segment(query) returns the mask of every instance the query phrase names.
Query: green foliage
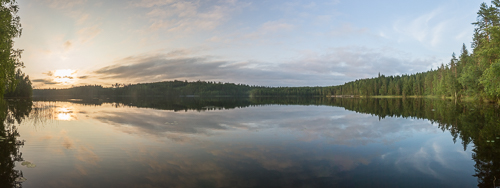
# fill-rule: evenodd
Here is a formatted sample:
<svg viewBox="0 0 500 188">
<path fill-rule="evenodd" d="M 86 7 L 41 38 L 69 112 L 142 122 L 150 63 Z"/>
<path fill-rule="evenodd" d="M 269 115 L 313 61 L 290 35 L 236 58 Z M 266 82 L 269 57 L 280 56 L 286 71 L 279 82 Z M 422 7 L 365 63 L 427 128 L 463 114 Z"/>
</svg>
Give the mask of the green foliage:
<svg viewBox="0 0 500 188">
<path fill-rule="evenodd" d="M 13 39 L 20 36 L 22 31 L 19 16 L 16 15 L 19 9 L 17 5 L 15 0 L 0 0 L 0 94 L 2 97 L 8 87 L 12 89 L 15 87 L 15 72 L 16 68 L 22 66 L 22 62 L 20 60 L 22 50 L 13 49 L 14 41 Z"/>
<path fill-rule="evenodd" d="M 20 69 L 18 69 L 15 75 L 15 79 L 16 79 L 14 83 L 15 84 L 15 88 L 14 90 L 10 90 L 5 93 L 4 97 L 13 98 L 27 98 L 32 96 L 32 84 L 28 76 L 23 73 L 22 73 Z"/>
<path fill-rule="evenodd" d="M 498 60 L 494 63 L 487 69 L 486 70 L 483 75 L 480 79 L 480 83 L 484 86 L 484 91 L 485 91 L 487 95 L 498 98 L 500 97 L 500 60 Z"/>
</svg>

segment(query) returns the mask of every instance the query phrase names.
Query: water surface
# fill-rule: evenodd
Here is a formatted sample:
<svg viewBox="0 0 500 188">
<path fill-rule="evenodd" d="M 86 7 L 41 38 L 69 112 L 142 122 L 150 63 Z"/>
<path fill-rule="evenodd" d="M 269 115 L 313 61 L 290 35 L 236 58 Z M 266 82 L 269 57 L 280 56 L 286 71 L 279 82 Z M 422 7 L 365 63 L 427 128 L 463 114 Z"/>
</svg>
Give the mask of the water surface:
<svg viewBox="0 0 500 188">
<path fill-rule="evenodd" d="M 185 99 L 172 100 L 135 100 L 123 99 L 111 101 L 8 101 L 1 104 L 5 121 L 1 135 L 7 139 L 0 142 L 1 152 L 1 187 L 155 187 L 476 187 L 492 187 L 500 183 L 494 179 L 499 175 L 497 154 L 500 129 L 498 107 L 493 105 L 457 104 L 451 101 L 414 99 L 228 99 Z"/>
</svg>

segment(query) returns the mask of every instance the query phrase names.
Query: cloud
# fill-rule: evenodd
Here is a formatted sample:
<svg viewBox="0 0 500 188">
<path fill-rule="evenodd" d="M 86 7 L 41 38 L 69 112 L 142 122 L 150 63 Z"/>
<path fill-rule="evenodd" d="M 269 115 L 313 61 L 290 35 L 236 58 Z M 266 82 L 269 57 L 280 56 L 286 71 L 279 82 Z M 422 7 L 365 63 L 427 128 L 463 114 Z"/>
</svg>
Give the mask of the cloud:
<svg viewBox="0 0 500 188">
<path fill-rule="evenodd" d="M 445 179 L 442 175 L 446 173 L 439 172 L 440 168 L 435 168 L 438 166 L 447 170 L 454 171 L 452 172 L 462 171 L 463 169 L 459 164 L 458 167 L 456 161 L 461 159 L 465 160 L 470 159 L 470 155 L 456 147 L 448 147 L 445 145 L 441 144 L 444 139 L 439 137 L 435 137 L 426 141 L 422 143 L 420 148 L 401 148 L 397 150 L 397 152 L 392 153 L 394 159 L 395 157 L 395 166 L 401 171 L 409 171 L 410 169 L 414 169 L 421 172 L 421 173 L 430 175 L 440 179 Z M 450 153 L 454 153 L 455 155 L 457 157 L 451 158 L 447 157 Z M 465 154 L 466 155 L 456 155 L 457 154 Z"/>
<path fill-rule="evenodd" d="M 225 60 L 219 60 L 209 56 L 194 56 L 188 51 L 182 50 L 169 52 L 164 54 L 149 54 L 127 57 L 117 61 L 110 65 L 91 72 L 95 77 L 107 80 L 114 84 L 116 79 L 125 82 L 154 82 L 166 80 L 199 80 L 233 82 L 254 85 L 289 86 L 319 85 L 324 86 L 341 84 L 358 79 L 378 76 L 379 72 L 386 75 L 395 75 L 427 71 L 436 60 L 432 58 L 424 59 L 415 59 L 404 57 L 409 54 L 403 54 L 398 58 L 398 51 L 387 50 L 383 51 L 360 47 L 344 47 L 340 48 L 333 48 L 322 54 L 307 54 L 295 60 L 273 64 L 267 62 L 247 61 L 238 62 Z"/>
<path fill-rule="evenodd" d="M 72 139 L 71 139 L 66 135 L 63 136 L 63 141 L 62 146 L 66 149 L 70 149 L 74 148 L 74 143 Z"/>
<path fill-rule="evenodd" d="M 76 22 L 76 23 L 80 25 L 84 23 L 88 20 L 90 15 L 88 14 L 84 14 L 80 15 L 80 16 Z"/>
<path fill-rule="evenodd" d="M 305 8 L 313 8 L 317 7 L 317 4 L 314 2 L 310 2 L 310 3 L 303 6 Z"/>
<path fill-rule="evenodd" d="M 341 1 L 339 0 L 330 0 L 332 1 L 328 1 L 324 4 L 328 4 L 335 5 L 341 3 Z"/>
<path fill-rule="evenodd" d="M 50 7 L 56 9 L 69 9 L 79 5 L 81 5 L 87 1 L 88 0 L 44 0 L 49 6 Z"/>
<path fill-rule="evenodd" d="M 98 155 L 97 155 L 93 152 L 93 148 L 92 146 L 88 146 L 80 145 L 80 146 L 78 149 L 76 155 L 75 153 L 75 158 L 83 162 L 94 165 L 97 165 L 98 162 L 101 161 L 101 160 Z"/>
<path fill-rule="evenodd" d="M 455 40 L 460 41 L 464 41 L 464 39 L 466 39 L 469 35 L 470 37 L 470 31 L 466 30 L 465 30 L 461 32 L 455 36 Z"/>
<path fill-rule="evenodd" d="M 316 78 L 320 78 L 322 76 L 306 75 L 296 72 L 292 73 L 286 72 L 267 66 L 263 66 L 263 62 L 237 62 L 220 60 L 216 60 L 210 57 L 183 57 L 171 58 L 161 55 L 152 55 L 134 56 L 125 58 L 116 62 L 112 65 L 101 68 L 93 72 L 98 77 L 105 79 L 117 79 L 135 82 L 153 82 L 157 81 L 178 79 L 183 80 L 205 80 L 233 82 L 250 84 L 273 85 L 296 85 L 312 84 L 307 82 Z M 250 68 L 250 66 L 261 66 L 261 68 Z M 265 68 L 270 70 L 262 69 Z"/>
<path fill-rule="evenodd" d="M 170 4 L 176 1 L 174 0 L 142 0 L 142 1 L 134 3 L 133 4 L 134 6 L 141 7 L 148 7 L 160 6 Z"/>
<path fill-rule="evenodd" d="M 45 74 L 49 76 L 53 76 L 54 72 L 53 71 L 49 71 L 41 74 Z"/>
<path fill-rule="evenodd" d="M 400 20 L 395 23 L 393 27 L 395 31 L 402 34 L 410 37 L 422 43 L 427 44 L 432 46 L 436 46 L 440 43 L 442 39 L 446 29 L 449 25 L 448 20 L 443 20 L 438 18 L 441 14 L 441 9 L 435 9 L 433 11 L 420 16 L 412 20 Z"/>
<path fill-rule="evenodd" d="M 72 42 L 68 40 L 69 41 L 67 41 L 63 44 L 65 49 L 67 50 L 71 48 L 72 46 Z"/>
<path fill-rule="evenodd" d="M 41 73 L 47 75 L 47 77 L 40 79 L 35 79 L 31 82 L 36 83 L 40 83 L 35 86 L 39 87 L 43 87 L 45 85 L 68 85 L 73 84 L 79 80 L 76 78 L 84 79 L 88 77 L 86 76 L 78 76 L 77 74 L 78 70 L 66 69 L 59 69 L 57 70 Z"/>
<path fill-rule="evenodd" d="M 311 74 L 330 75 L 343 75 L 342 80 L 352 80 L 364 78 L 375 77 L 379 72 L 386 75 L 393 75 L 408 74 L 418 72 L 427 71 L 437 60 L 433 58 L 421 59 L 416 59 L 405 57 L 398 57 L 397 54 L 402 52 L 387 50 L 374 50 L 369 48 L 359 47 L 340 47 L 338 48 L 333 48 L 326 53 L 322 54 L 313 54 L 307 55 L 302 58 L 286 64 L 282 64 L 280 68 L 294 72 L 303 72 Z M 400 56 L 408 55 L 407 53 Z"/>
<path fill-rule="evenodd" d="M 172 58 L 175 57 L 181 57 L 189 55 L 193 53 L 191 50 L 185 49 L 177 49 L 179 50 L 174 50 L 169 52 L 164 56 L 167 57 Z"/>
<path fill-rule="evenodd" d="M 95 119 L 99 120 L 99 121 L 114 125 L 127 132 L 134 133 L 146 133 L 150 135 L 163 135 L 167 133 L 192 134 L 207 134 L 211 131 L 218 130 L 223 130 L 227 128 L 217 123 L 217 119 L 197 118 L 201 116 L 194 118 L 189 118 L 193 115 L 185 114 L 177 114 L 173 112 L 167 112 L 148 114 L 143 112 L 148 110 L 141 110 L 134 112 L 120 112 L 102 111 Z M 128 129 L 132 127 L 132 129 Z"/>
<path fill-rule="evenodd" d="M 304 11 L 318 10 L 319 6 L 317 5 L 331 5 L 333 4 L 323 2 L 321 1 L 322 2 L 315 1 L 317 2 L 311 1 L 286 1 L 283 3 L 279 3 L 281 4 L 277 6 L 277 9 L 284 11 L 284 12 L 297 14 L 300 13 L 304 13 Z M 316 4 L 319 3 L 321 4 Z"/>
<path fill-rule="evenodd" d="M 48 78 L 46 79 L 36 79 L 32 80 L 32 82 L 37 83 L 43 83 L 45 85 L 51 85 L 58 84 L 57 82 L 53 81 L 53 79 Z"/>
<path fill-rule="evenodd" d="M 65 78 L 72 79 L 75 77 L 71 76 L 57 76 L 54 78 Z"/>
<path fill-rule="evenodd" d="M 371 143 L 388 143 L 405 138 L 406 133 L 417 127 L 421 130 L 428 131 L 435 128 L 431 125 L 416 120 L 408 124 L 407 119 L 399 118 L 390 118 L 382 120 L 366 114 L 355 114 L 340 108 L 299 106 L 283 111 L 283 106 L 267 106 L 256 108 L 241 108 L 237 110 L 223 111 L 210 111 L 210 113 L 202 113 L 191 111 L 184 113 L 169 111 L 159 111 L 151 109 L 138 109 L 131 111 L 117 109 L 109 110 L 101 110 L 90 118 L 115 126 L 119 130 L 131 134 L 140 134 L 151 135 L 160 137 L 165 136 L 178 141 L 185 141 L 192 136 L 197 135 L 209 136 L 230 131 L 238 130 L 261 131 L 280 129 L 282 133 L 292 131 L 298 133 L 298 139 L 308 141 L 322 139 L 326 139 L 328 143 L 340 145 L 365 145 Z"/>
<path fill-rule="evenodd" d="M 358 35 L 367 34 L 369 30 L 366 28 L 357 28 L 348 23 L 344 23 L 346 24 L 342 24 L 340 27 L 333 30 L 329 33 L 331 35 L 337 37 L 347 36 Z"/>
<path fill-rule="evenodd" d="M 269 21 L 267 22 L 262 24 L 255 32 L 245 35 L 245 38 L 258 38 L 267 35 L 276 34 L 276 33 L 280 34 L 284 32 L 287 32 L 293 30 L 295 27 L 295 25 L 287 23 L 283 21 Z"/>
<path fill-rule="evenodd" d="M 319 15 L 315 17 L 316 21 L 316 22 L 321 23 L 323 23 L 331 21 L 331 20 L 333 16 L 331 15 Z"/>
<path fill-rule="evenodd" d="M 96 25 L 94 25 L 94 26 L 82 28 L 83 29 L 78 30 L 77 34 L 79 35 L 79 39 L 81 43 L 85 43 L 91 40 L 101 33 L 101 29 Z"/>
<path fill-rule="evenodd" d="M 216 2 L 194 1 L 157 0 L 144 0 L 140 2 L 131 4 L 134 6 L 148 9 L 146 16 L 150 21 L 149 30 L 156 31 L 156 30 L 179 31 L 211 30 L 218 26 L 231 17 L 230 14 L 243 7 L 248 5 L 248 3 L 241 3 L 237 1 L 220 1 Z"/>
<path fill-rule="evenodd" d="M 264 32 L 277 32 L 285 30 L 290 30 L 294 28 L 294 25 L 287 23 L 279 21 L 270 21 L 263 24 L 260 29 L 261 30 Z"/>
</svg>

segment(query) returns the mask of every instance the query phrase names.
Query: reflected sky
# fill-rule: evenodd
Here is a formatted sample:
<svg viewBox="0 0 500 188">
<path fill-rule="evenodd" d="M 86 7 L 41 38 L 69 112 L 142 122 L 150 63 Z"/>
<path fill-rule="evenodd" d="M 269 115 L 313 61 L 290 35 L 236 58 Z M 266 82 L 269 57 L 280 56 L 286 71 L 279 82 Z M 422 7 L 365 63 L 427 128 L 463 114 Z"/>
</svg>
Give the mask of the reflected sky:
<svg viewBox="0 0 500 188">
<path fill-rule="evenodd" d="M 50 120 L 37 122 L 27 121 L 19 128 L 21 139 L 27 140 L 22 151 L 25 159 L 36 164 L 36 168 L 28 169 L 20 165 L 27 180 L 23 187 L 222 187 L 330 187 L 334 186 L 349 187 L 475 187 L 478 181 L 473 177 L 474 169 L 470 150 L 464 151 L 460 144 L 454 144 L 451 136 L 426 120 L 395 118 L 380 119 L 374 116 L 347 111 L 341 108 L 324 106 L 284 106 L 274 105 L 211 111 L 174 111 L 127 107 L 119 108 L 109 103 L 98 106 L 90 106 L 66 102 L 36 102 L 39 108 Z"/>
</svg>

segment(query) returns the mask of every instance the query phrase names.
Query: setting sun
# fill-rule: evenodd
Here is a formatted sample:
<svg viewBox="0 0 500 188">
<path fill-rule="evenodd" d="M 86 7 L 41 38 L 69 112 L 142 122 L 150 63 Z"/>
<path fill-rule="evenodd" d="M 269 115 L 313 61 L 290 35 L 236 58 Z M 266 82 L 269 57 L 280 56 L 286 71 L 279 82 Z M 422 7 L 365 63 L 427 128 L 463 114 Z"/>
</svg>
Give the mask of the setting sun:
<svg viewBox="0 0 500 188">
<path fill-rule="evenodd" d="M 74 78 L 76 77 L 76 73 L 77 71 L 70 69 L 62 69 L 54 71 L 53 76 L 54 77 L 54 81 L 61 84 L 69 84 L 73 83 L 75 79 Z"/>
</svg>

